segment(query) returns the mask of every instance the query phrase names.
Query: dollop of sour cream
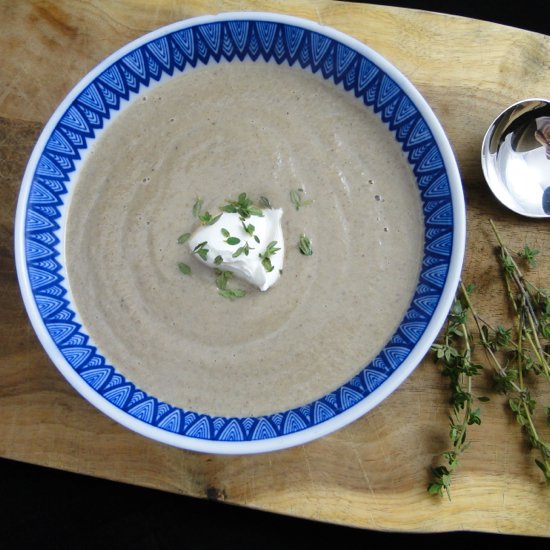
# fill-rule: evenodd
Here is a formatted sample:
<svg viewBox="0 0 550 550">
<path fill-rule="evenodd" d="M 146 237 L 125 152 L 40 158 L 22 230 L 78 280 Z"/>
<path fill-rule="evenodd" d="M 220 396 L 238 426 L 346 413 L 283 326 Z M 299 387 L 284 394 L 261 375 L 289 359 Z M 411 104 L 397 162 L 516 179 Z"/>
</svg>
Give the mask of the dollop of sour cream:
<svg viewBox="0 0 550 550">
<path fill-rule="evenodd" d="M 212 225 L 200 225 L 191 235 L 187 243 L 198 259 L 210 267 L 232 272 L 236 276 L 265 291 L 275 284 L 282 272 L 284 259 L 284 240 L 281 222 L 283 209 L 263 209 L 263 216 L 253 215 L 243 220 L 238 213 L 223 212 L 221 216 Z M 267 249 L 271 246 L 271 250 L 279 249 L 272 254 L 268 254 L 269 262 L 264 261 Z M 197 254 L 198 248 L 203 250 L 202 254 Z"/>
</svg>

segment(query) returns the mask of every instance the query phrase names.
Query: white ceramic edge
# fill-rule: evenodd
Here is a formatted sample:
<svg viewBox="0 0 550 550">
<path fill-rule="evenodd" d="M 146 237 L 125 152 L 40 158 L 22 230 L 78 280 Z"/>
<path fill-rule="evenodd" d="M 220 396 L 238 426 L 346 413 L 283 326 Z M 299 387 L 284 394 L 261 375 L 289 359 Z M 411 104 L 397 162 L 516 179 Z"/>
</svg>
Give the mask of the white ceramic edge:
<svg viewBox="0 0 550 550">
<path fill-rule="evenodd" d="M 545 214 L 534 214 L 525 210 L 518 206 L 504 186 L 497 187 L 490 173 L 494 168 L 491 155 L 488 149 L 488 144 L 493 134 L 497 121 L 507 113 L 511 109 L 527 102 L 535 102 L 537 101 L 550 104 L 550 99 L 539 97 L 528 97 L 510 104 L 505 108 L 493 119 L 486 132 L 482 141 L 481 150 L 481 165 L 485 180 L 494 196 L 499 201 L 510 210 L 516 213 L 527 217 L 540 219 L 549 217 Z"/>
<path fill-rule="evenodd" d="M 227 455 L 260 453 L 281 450 L 315 440 L 346 426 L 372 409 L 397 389 L 423 359 L 444 324 L 459 282 L 463 262 L 466 236 L 466 221 L 464 199 L 459 171 L 451 146 L 439 121 L 420 93 L 405 76 L 379 54 L 363 43 L 337 30 L 300 17 L 260 12 L 230 12 L 196 17 L 169 24 L 145 35 L 117 50 L 84 76 L 59 105 L 45 126 L 33 150 L 23 177 L 16 210 L 15 227 L 15 245 L 16 270 L 23 300 L 32 325 L 43 347 L 56 366 L 76 391 L 102 412 L 118 423 L 137 433 L 157 441 L 187 450 Z M 87 85 L 106 69 L 109 65 L 134 49 L 165 34 L 184 28 L 212 22 L 243 19 L 268 21 L 299 26 L 308 30 L 321 33 L 352 48 L 372 60 L 403 89 L 428 123 L 441 153 L 449 181 L 453 203 L 453 241 L 451 258 L 447 280 L 438 304 L 424 333 L 409 356 L 382 385 L 357 404 L 335 417 L 305 430 L 280 437 L 256 441 L 227 442 L 197 439 L 173 433 L 145 423 L 120 410 L 88 385 L 65 359 L 51 338 L 42 320 L 34 299 L 26 267 L 25 236 L 25 217 L 32 179 L 39 159 L 50 135 L 66 110 Z"/>
</svg>

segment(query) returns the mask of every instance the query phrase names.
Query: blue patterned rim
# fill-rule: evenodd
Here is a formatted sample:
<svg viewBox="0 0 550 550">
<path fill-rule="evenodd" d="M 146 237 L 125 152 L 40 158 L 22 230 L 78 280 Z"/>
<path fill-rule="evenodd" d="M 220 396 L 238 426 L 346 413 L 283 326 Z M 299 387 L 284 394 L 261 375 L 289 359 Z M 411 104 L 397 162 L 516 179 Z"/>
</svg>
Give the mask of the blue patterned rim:
<svg viewBox="0 0 550 550">
<path fill-rule="evenodd" d="M 48 354 L 70 383 L 95 406 L 123 425 L 153 439 L 184 448 L 206 452 L 235 453 L 263 452 L 300 444 L 329 433 L 361 416 L 391 393 L 418 365 L 442 326 L 457 287 L 463 259 L 465 236 L 464 200 L 457 166 L 448 142 L 434 114 L 414 87 L 387 61 L 361 43 L 337 31 L 298 18 L 262 13 L 242 13 L 191 19 L 155 31 L 121 49 L 88 74 L 65 99 L 46 126 L 34 150 L 23 181 L 16 217 L 16 263 L 22 294 L 33 325 Z M 301 407 L 262 417 L 214 417 L 172 406 L 143 391 L 109 365 L 78 322 L 64 283 L 62 212 L 75 178 L 76 166 L 87 146 L 126 100 L 162 79 L 202 64 L 241 61 L 245 59 L 298 65 L 342 87 L 379 115 L 407 155 L 420 190 L 425 220 L 425 244 L 421 273 L 413 299 L 397 331 L 376 358 L 346 384 L 322 398 Z"/>
</svg>

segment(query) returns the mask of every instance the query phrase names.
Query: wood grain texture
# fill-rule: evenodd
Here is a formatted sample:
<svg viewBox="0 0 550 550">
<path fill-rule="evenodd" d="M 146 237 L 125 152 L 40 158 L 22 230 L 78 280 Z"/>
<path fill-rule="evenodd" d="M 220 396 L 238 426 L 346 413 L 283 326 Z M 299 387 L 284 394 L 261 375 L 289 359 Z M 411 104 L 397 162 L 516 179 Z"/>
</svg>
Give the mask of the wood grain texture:
<svg viewBox="0 0 550 550">
<path fill-rule="evenodd" d="M 468 530 L 550 536 L 550 493 L 533 462 L 533 456 L 499 395 L 484 409 L 482 425 L 471 430 L 472 441 L 455 480 L 452 502 L 427 495 L 429 467 L 447 447 L 448 391 L 438 370 L 429 356 L 396 392 L 369 414 L 328 437 L 297 448 L 263 455 L 228 457 L 186 452 L 150 441 L 115 424 L 78 396 L 53 366 L 35 336 L 20 299 L 14 266 L 13 221 L 18 191 L 25 165 L 43 124 L 75 83 L 107 55 L 145 32 L 176 20 L 206 13 L 248 9 L 289 13 L 330 25 L 361 40 L 391 61 L 417 86 L 441 120 L 455 150 L 463 176 L 468 208 L 468 239 L 463 279 L 477 282 L 476 304 L 488 321 L 506 320 L 508 313 L 496 264 L 488 220 L 494 219 L 508 242 L 520 248 L 526 241 L 542 251 L 536 282 L 550 287 L 550 234 L 548 222 L 524 220 L 498 206 L 488 190 L 481 174 L 479 152 L 484 130 L 503 107 L 521 98 L 546 95 L 550 87 L 550 37 L 477 21 L 411 10 L 325 1 L 192 1 L 184 2 L 131 0 L 76 2 L 67 0 L 15 2 L 0 0 L 0 178 L 0 456 L 202 498 L 214 498 L 238 505 L 351 526 L 382 530 L 420 532 Z M 489 392 L 490 379 L 479 380 L 481 394 Z M 547 390 L 540 398 L 549 405 L 550 396 Z"/>
</svg>

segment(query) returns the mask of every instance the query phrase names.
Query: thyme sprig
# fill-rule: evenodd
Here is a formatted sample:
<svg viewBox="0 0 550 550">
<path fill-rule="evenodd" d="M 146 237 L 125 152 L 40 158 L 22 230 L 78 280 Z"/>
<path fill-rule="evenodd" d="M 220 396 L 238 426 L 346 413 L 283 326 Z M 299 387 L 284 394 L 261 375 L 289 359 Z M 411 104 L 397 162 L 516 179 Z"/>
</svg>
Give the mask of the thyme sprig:
<svg viewBox="0 0 550 550">
<path fill-rule="evenodd" d="M 215 268 L 214 271 L 216 283 L 218 290 L 218 294 L 223 297 L 232 300 L 246 296 L 246 291 L 244 289 L 240 289 L 228 288 L 228 282 L 232 279 L 234 275 L 232 272 Z"/>
<path fill-rule="evenodd" d="M 209 250 L 207 247 L 207 241 L 203 241 L 195 246 L 192 252 L 195 253 L 201 257 L 203 261 L 206 261 Z"/>
<path fill-rule="evenodd" d="M 443 365 L 442 374 L 449 379 L 451 394 L 450 402 L 453 410 L 449 416 L 449 437 L 452 445 L 451 449 L 441 453 L 445 463 L 431 468 L 433 478 L 428 487 L 428 492 L 441 495 L 445 492 L 450 500 L 451 496 L 450 489 L 454 474 L 459 465 L 461 456 L 469 446 L 468 432 L 469 426 L 481 424 L 481 415 L 479 407 L 475 407 L 476 401 L 488 401 L 488 397 L 482 396 L 476 398 L 473 393 L 473 378 L 481 373 L 483 366 L 473 361 L 472 357 L 474 346 L 473 338 L 468 327 L 469 294 L 473 291 L 473 286 L 465 287 L 462 282 L 453 302 L 447 321 L 442 343 L 435 343 L 432 347 L 437 362 Z"/>
<path fill-rule="evenodd" d="M 259 254 L 260 259 L 263 266 L 266 272 L 271 272 L 274 268 L 271 261 L 271 257 L 277 253 L 281 249 L 275 245 L 277 245 L 277 241 L 271 241 L 266 248 L 264 252 Z"/>
<path fill-rule="evenodd" d="M 550 483 L 550 442 L 544 441 L 535 421 L 537 402 L 533 395 L 532 381 L 539 376 L 550 384 L 550 291 L 536 286 L 527 277 L 519 263 L 524 263 L 527 269 L 536 266 L 536 259 L 539 252 L 526 245 L 521 251 L 515 252 L 505 245 L 492 219 L 491 227 L 498 243 L 498 257 L 501 266 L 508 298 L 515 314 L 514 330 L 515 337 L 494 350 L 494 340 L 490 340 L 491 328 L 480 320 L 478 324 L 482 342 L 494 367 L 496 388 L 508 396 L 508 404 L 518 423 L 522 428 L 531 447 L 539 452 L 539 458 L 535 459 L 535 463 L 543 473 L 545 480 Z M 548 420 L 548 407 L 544 408 Z M 500 356 L 495 354 L 500 350 Z"/>
<path fill-rule="evenodd" d="M 261 208 L 254 205 L 253 201 L 248 197 L 247 193 L 240 193 L 237 200 L 226 200 L 227 204 L 221 207 L 221 211 L 229 213 L 238 213 L 243 220 L 254 216 L 263 217 L 263 212 Z"/>
<path fill-rule="evenodd" d="M 252 224 L 246 224 L 244 220 L 242 218 L 241 220 L 242 226 L 244 231 L 249 235 L 254 238 L 255 242 L 259 244 L 260 242 L 259 236 L 255 234 L 256 227 Z"/>
<path fill-rule="evenodd" d="M 220 219 L 222 214 L 221 213 L 217 215 L 214 216 L 207 211 L 198 215 L 198 218 L 202 225 L 213 225 Z"/>
<path fill-rule="evenodd" d="M 303 188 L 299 188 L 290 190 L 289 194 L 290 200 L 294 206 L 297 211 L 301 208 L 310 204 L 314 201 L 310 199 L 305 199 L 305 192 Z"/>
<path fill-rule="evenodd" d="M 246 243 L 244 245 L 239 247 L 232 255 L 233 258 L 236 258 L 243 254 L 248 257 L 250 250 L 253 250 L 253 248 L 249 246 L 248 242 L 244 242 Z"/>
<path fill-rule="evenodd" d="M 480 344 L 493 375 L 495 391 L 506 395 L 508 405 L 531 447 L 539 453 L 534 462 L 542 472 L 546 482 L 550 482 L 550 442 L 544 440 L 536 416 L 538 403 L 534 395 L 533 380 L 540 380 L 550 384 L 550 291 L 534 285 L 525 273 L 537 265 L 539 252 L 528 245 L 519 250 L 513 250 L 505 244 L 493 221 L 489 221 L 497 243 L 497 258 L 502 271 L 506 295 L 514 313 L 512 326 L 492 325 L 480 316 L 473 304 L 471 287 L 467 288 L 461 283 L 449 315 L 442 342 L 433 345 L 437 360 L 444 363 L 443 373 L 451 379 L 453 414 L 450 418 L 450 438 L 453 445 L 452 449 L 443 454 L 446 463 L 431 469 L 434 477 L 428 488 L 429 493 L 450 495 L 449 488 L 461 454 L 467 447 L 467 427 L 481 422 L 477 409 L 472 411 L 471 376 L 481 373 L 482 367 L 471 364 L 471 355 L 476 342 Z M 547 421 L 550 425 L 550 406 L 542 408 Z M 462 342 L 463 348 L 456 348 L 457 339 Z M 482 401 L 488 398 L 477 398 Z"/>
<path fill-rule="evenodd" d="M 204 202 L 202 198 L 197 197 L 192 209 L 193 217 L 197 218 L 201 223 L 203 225 L 212 225 L 216 223 L 220 218 L 221 214 L 213 216 L 210 212 L 207 211 L 203 212 L 202 210 Z"/>
</svg>

